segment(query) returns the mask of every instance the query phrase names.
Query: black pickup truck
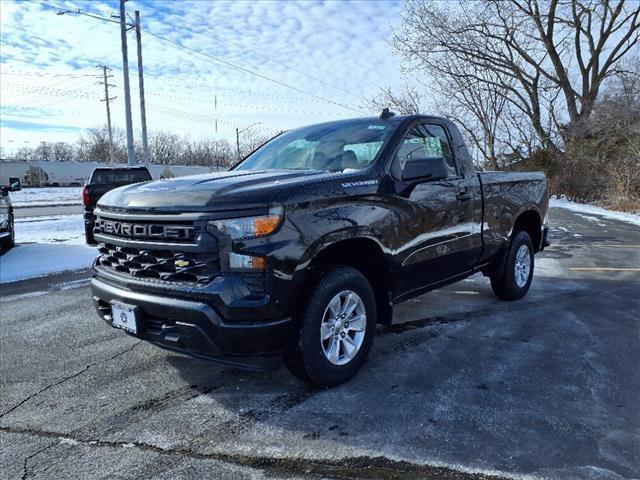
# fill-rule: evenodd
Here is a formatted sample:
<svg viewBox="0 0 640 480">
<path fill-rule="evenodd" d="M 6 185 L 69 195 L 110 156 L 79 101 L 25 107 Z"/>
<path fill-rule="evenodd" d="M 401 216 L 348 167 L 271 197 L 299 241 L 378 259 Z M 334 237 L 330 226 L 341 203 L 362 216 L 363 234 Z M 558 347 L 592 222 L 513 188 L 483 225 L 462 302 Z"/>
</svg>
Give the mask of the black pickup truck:
<svg viewBox="0 0 640 480">
<path fill-rule="evenodd" d="M 119 188 L 104 195 L 96 208 L 95 238 L 101 243 L 93 268 L 92 293 L 98 313 L 108 324 L 167 349 L 246 368 L 272 368 L 281 355 L 294 376 L 313 385 L 328 387 L 347 381 L 360 369 L 371 347 L 378 323 L 391 324 L 394 304 L 480 272 L 489 277 L 495 294 L 502 300 L 516 300 L 526 295 L 532 280 L 535 253 L 543 249 L 547 241 L 548 186 L 543 173 L 477 173 L 458 129 L 445 118 L 418 115 L 397 116 L 385 111 L 378 117 L 331 122 L 293 130 L 277 136 L 227 172 L 152 182 Z"/>
<path fill-rule="evenodd" d="M 84 222 L 86 243 L 91 244 L 95 244 L 93 233 L 95 219 L 93 213 L 98 200 L 107 192 L 118 187 L 135 183 L 143 182 L 152 180 L 149 170 L 144 166 L 132 166 L 120 165 L 112 167 L 101 167 L 95 168 L 83 189 L 82 193 Z"/>
</svg>

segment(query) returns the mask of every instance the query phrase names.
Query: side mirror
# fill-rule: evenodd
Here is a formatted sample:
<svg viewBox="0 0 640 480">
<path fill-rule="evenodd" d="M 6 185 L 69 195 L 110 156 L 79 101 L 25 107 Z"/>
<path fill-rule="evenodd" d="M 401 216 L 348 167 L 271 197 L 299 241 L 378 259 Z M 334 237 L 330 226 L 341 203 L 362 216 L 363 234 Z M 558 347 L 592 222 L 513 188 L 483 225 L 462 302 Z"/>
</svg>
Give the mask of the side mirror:
<svg viewBox="0 0 640 480">
<path fill-rule="evenodd" d="M 0 188 L 0 195 L 1 197 L 5 197 L 8 196 L 8 191 L 9 193 L 8 187 L 3 186 L 1 187 Z"/>
<path fill-rule="evenodd" d="M 430 180 L 428 181 L 440 180 L 448 177 L 449 173 L 447 163 L 443 157 L 439 157 L 435 158 L 416 158 L 408 159 L 405 164 L 403 169 L 402 176 L 402 180 Z"/>
<path fill-rule="evenodd" d="M 21 184 L 20 178 L 16 177 L 10 177 L 9 182 L 9 186 L 8 190 L 13 192 L 14 191 L 19 191 L 22 189 Z"/>
</svg>

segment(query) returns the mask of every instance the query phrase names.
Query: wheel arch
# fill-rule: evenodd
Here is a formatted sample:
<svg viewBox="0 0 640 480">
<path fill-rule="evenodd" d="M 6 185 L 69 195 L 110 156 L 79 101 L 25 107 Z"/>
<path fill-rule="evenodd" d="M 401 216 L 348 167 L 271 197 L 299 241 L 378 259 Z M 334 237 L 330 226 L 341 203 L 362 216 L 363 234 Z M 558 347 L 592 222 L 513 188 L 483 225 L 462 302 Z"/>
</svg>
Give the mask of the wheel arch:
<svg viewBox="0 0 640 480">
<path fill-rule="evenodd" d="M 531 238 L 535 253 L 541 250 L 542 242 L 542 220 L 539 212 L 534 209 L 529 209 L 520 213 L 515 220 L 512 231 L 512 236 L 519 231 L 526 231 Z"/>
<path fill-rule="evenodd" d="M 305 285 L 309 285 L 316 281 L 323 268 L 336 265 L 350 266 L 361 272 L 368 280 L 374 292 L 376 303 L 378 323 L 391 324 L 392 310 L 389 297 L 391 289 L 389 264 L 380 244 L 371 238 L 365 237 L 356 237 L 336 241 L 325 245 L 314 253 L 306 269 Z M 308 295 L 300 296 L 306 300 Z"/>
<path fill-rule="evenodd" d="M 482 270 L 484 275 L 489 277 L 498 276 L 503 272 L 506 261 L 506 256 L 508 252 L 511 239 L 520 231 L 525 231 L 530 235 L 535 254 L 541 250 L 542 240 L 542 223 L 540 214 L 535 208 L 525 208 L 516 216 L 512 227 L 508 239 L 495 255 L 494 258 L 488 266 Z"/>
</svg>

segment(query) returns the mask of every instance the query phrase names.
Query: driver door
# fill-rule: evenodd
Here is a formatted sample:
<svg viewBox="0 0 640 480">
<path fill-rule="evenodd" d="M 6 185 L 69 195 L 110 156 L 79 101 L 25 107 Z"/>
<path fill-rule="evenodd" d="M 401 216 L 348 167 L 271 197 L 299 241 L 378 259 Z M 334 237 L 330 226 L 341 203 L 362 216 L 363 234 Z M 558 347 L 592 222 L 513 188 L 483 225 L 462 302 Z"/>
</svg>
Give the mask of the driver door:
<svg viewBox="0 0 640 480">
<path fill-rule="evenodd" d="M 457 164 L 448 133 L 443 125 L 432 123 L 419 123 L 412 128 L 402 142 L 396 160 L 403 172 L 406 164 L 422 161 L 446 161 L 447 169 L 446 178 L 402 180 L 401 192 L 408 210 L 407 223 L 401 230 L 405 237 L 399 260 L 404 293 L 445 281 L 469 271 L 474 267 L 478 254 L 477 241 L 480 235 L 480 226 L 474 220 L 474 216 L 481 208 L 479 185 L 476 175 L 466 177 Z"/>
</svg>

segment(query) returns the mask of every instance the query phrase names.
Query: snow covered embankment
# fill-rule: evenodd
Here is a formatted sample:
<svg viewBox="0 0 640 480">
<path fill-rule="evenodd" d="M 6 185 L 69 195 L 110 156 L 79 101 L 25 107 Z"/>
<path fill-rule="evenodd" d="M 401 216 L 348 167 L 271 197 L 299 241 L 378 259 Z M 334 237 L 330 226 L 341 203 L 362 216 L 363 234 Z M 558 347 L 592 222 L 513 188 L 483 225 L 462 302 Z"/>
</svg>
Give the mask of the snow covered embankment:
<svg viewBox="0 0 640 480">
<path fill-rule="evenodd" d="M 570 210 L 574 212 L 586 214 L 597 215 L 606 218 L 629 223 L 640 227 L 640 215 L 629 213 L 608 210 L 598 206 L 587 204 L 581 204 L 570 201 L 563 197 L 564 198 L 550 198 L 550 208 L 562 208 Z"/>
<path fill-rule="evenodd" d="M 61 244 L 29 244 L 16 246 L 0 258 L 0 283 L 7 283 L 30 278 L 39 277 L 66 271 L 88 269 L 96 255 L 96 249 L 85 245 Z"/>
<path fill-rule="evenodd" d="M 82 202 L 82 187 L 43 187 L 41 188 L 25 188 L 20 191 L 11 193 L 10 196 L 14 208 L 48 206 L 55 205 L 80 205 Z"/>
<path fill-rule="evenodd" d="M 64 215 L 61 216 L 17 218 L 15 224 L 17 245 L 0 258 L 0 283 L 5 283 L 67 271 L 86 269 L 90 267 L 96 255 L 96 248 L 84 245 L 84 228 L 82 215 Z"/>
</svg>

